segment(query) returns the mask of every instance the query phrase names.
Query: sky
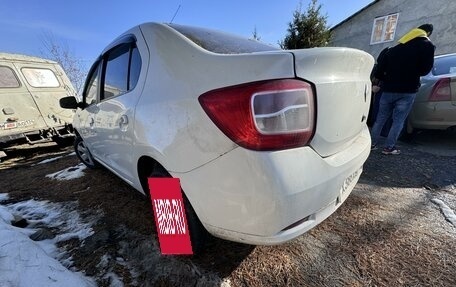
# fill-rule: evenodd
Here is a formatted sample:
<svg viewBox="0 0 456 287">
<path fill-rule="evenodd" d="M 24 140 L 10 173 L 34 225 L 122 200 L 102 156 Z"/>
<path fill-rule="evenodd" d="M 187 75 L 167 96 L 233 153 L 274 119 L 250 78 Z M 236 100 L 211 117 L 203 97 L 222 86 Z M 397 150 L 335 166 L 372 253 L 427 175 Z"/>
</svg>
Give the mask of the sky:
<svg viewBox="0 0 456 287">
<path fill-rule="evenodd" d="M 52 37 L 54 41 L 68 49 L 72 55 L 81 60 L 89 66 L 109 43 L 122 33 L 134 26 L 146 22 L 170 22 L 205 27 L 232 33 L 251 38 L 255 29 L 262 42 L 275 45 L 285 37 L 288 23 L 292 20 L 293 13 L 298 7 L 301 0 L 288 0 L 282 1 L 260 0 L 246 1 L 234 0 L 228 1 L 178 0 L 156 1 L 148 0 L 112 1 L 83 0 L 75 1 L 58 1 L 54 0 L 34 1 L 0 0 L 0 34 L 3 38 L 0 42 L 0 52 L 17 53 L 38 56 L 43 56 L 45 50 L 43 42 L 47 38 Z M 332 0 L 318 0 L 317 3 L 322 5 L 321 13 L 328 16 L 327 20 L 330 27 L 337 24 L 372 2 L 374 0 L 352 0 L 348 1 Z M 302 11 L 306 11 L 311 0 L 302 0 Z"/>
</svg>

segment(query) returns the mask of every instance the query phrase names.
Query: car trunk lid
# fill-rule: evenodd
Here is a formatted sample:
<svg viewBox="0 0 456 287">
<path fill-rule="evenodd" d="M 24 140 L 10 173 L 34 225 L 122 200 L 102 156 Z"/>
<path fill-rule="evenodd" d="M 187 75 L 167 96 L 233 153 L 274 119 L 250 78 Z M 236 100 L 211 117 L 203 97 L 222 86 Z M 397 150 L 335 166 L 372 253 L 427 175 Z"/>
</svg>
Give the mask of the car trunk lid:
<svg viewBox="0 0 456 287">
<path fill-rule="evenodd" d="M 315 133 L 310 146 L 323 157 L 330 156 L 348 147 L 357 137 L 366 126 L 371 97 L 371 88 L 370 75 L 374 62 L 373 57 L 367 53 L 359 50 L 348 48 L 313 48 L 315 49 L 291 50 L 295 58 L 295 68 L 296 76 L 314 84 L 316 95 L 316 124 Z"/>
</svg>

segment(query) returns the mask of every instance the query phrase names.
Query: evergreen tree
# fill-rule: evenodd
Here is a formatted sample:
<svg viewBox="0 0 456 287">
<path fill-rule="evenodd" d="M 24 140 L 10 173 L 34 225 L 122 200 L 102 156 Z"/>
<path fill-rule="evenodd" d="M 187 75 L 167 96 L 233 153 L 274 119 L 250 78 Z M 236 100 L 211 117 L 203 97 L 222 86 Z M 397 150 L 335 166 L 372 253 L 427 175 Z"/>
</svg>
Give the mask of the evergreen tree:
<svg viewBox="0 0 456 287">
<path fill-rule="evenodd" d="M 282 49 L 296 49 L 318 47 L 326 46 L 329 42 L 332 33 L 327 25 L 327 15 L 321 15 L 321 5 L 317 4 L 317 0 L 311 0 L 307 10 L 305 13 L 301 13 L 302 1 L 293 14 L 293 20 L 288 25 L 287 34 L 284 40 L 278 43 Z"/>
</svg>

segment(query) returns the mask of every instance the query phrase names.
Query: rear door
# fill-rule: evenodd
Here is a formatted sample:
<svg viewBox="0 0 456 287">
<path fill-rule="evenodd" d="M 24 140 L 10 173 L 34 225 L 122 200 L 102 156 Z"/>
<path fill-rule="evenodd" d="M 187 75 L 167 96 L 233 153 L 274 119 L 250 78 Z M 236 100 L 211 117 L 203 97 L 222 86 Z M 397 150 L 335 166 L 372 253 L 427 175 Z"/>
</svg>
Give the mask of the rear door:
<svg viewBox="0 0 456 287">
<path fill-rule="evenodd" d="M 9 139 L 13 139 L 17 136 L 27 132 L 46 128 L 46 124 L 42 116 L 37 107 L 34 99 L 23 82 L 22 78 L 12 63 L 0 60 L 0 141 L 6 142 Z"/>
<path fill-rule="evenodd" d="M 292 51 L 295 56 L 295 68 L 297 77 L 302 78 L 313 83 L 315 87 L 317 105 L 316 131 L 310 146 L 323 157 L 330 156 L 348 147 L 366 127 L 371 97 L 371 88 L 370 75 L 374 62 L 373 57 L 363 51 L 347 48 L 319 48 Z"/>
<path fill-rule="evenodd" d="M 66 83 L 62 77 L 63 69 L 61 72 L 57 72 L 55 64 L 51 63 L 38 63 L 17 62 L 13 64 L 25 79 L 24 83 L 29 91 L 43 117 L 43 119 L 49 127 L 63 126 L 67 123 L 72 123 L 74 111 L 69 109 L 64 109 L 60 107 L 59 102 L 60 98 L 68 96 L 72 96 L 76 95 L 70 82 Z"/>
<path fill-rule="evenodd" d="M 100 101 L 97 105 L 97 112 L 94 119 L 94 127 L 96 134 L 96 138 L 92 141 L 93 153 L 102 162 L 116 173 L 129 182 L 136 176 L 135 172 L 136 168 L 132 154 L 132 147 L 135 139 L 134 126 L 135 107 L 141 94 L 142 87 L 138 83 L 139 78 L 142 66 L 142 62 L 140 53 L 136 43 L 136 37 L 132 36 L 125 38 L 112 48 L 104 53 L 101 76 Z"/>
</svg>

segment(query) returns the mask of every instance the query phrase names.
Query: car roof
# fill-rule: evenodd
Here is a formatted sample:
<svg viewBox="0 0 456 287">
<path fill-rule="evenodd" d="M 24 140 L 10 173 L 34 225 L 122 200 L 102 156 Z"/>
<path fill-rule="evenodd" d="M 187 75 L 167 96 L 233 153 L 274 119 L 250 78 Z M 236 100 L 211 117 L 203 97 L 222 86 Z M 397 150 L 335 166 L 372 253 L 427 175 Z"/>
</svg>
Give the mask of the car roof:
<svg viewBox="0 0 456 287">
<path fill-rule="evenodd" d="M 195 44 L 201 48 L 211 52 L 222 54 L 235 54 L 256 52 L 269 51 L 277 51 L 282 49 L 256 40 L 226 32 L 208 28 L 186 25 L 166 23 L 150 22 L 146 22 L 131 28 L 112 41 L 107 47 L 105 47 L 101 54 L 103 54 L 110 49 L 122 42 L 125 37 L 134 34 L 133 31 L 138 28 L 141 29 L 162 29 L 171 30 L 178 35 L 182 36 L 187 41 L 189 41 Z"/>
<path fill-rule="evenodd" d="M 456 53 L 447 53 L 449 54 L 443 54 L 437 55 L 436 54 L 435 59 L 446 57 L 449 57 L 456 56 Z"/>
<path fill-rule="evenodd" d="M 20 54 L 10 53 L 6 53 L 0 52 L 0 60 L 13 61 L 29 62 L 46 63 L 54 64 L 58 62 L 51 60 L 37 57 Z"/>
</svg>

